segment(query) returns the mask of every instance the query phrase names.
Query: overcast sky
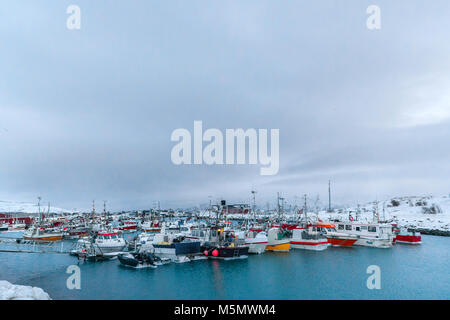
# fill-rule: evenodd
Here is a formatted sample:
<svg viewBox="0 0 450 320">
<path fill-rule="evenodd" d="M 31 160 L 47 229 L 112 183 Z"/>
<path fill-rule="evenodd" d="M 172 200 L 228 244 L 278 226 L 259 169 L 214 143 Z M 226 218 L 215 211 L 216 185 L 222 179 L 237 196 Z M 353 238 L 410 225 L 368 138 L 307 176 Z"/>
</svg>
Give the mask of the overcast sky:
<svg viewBox="0 0 450 320">
<path fill-rule="evenodd" d="M 56 206 L 66 208 L 90 208 L 92 199 L 107 200 L 111 209 L 152 207 L 157 199 L 166 207 L 190 206 L 222 198 L 234 202 L 249 201 L 252 187 L 258 191 L 257 202 L 262 205 L 269 201 L 274 204 L 277 190 L 290 201 L 304 194 L 326 200 L 328 179 L 333 181 L 333 201 L 340 203 L 373 200 L 392 195 L 449 194 L 450 126 L 450 2 L 446 0 L 349 1 L 251 0 L 93 1 L 11 0 L 0 3 L 0 200 L 35 202 L 37 195 Z M 276 176 L 260 176 L 260 165 L 208 166 L 174 166 L 169 155 L 175 143 L 169 140 L 173 130 L 183 127 L 193 132 L 193 120 L 203 120 L 203 128 L 263 128 L 280 130 L 280 169 Z M 81 8 L 81 30 L 68 30 L 66 9 L 73 3 Z M 381 30 L 368 30 L 366 9 L 373 3 L 381 8 Z"/>
</svg>

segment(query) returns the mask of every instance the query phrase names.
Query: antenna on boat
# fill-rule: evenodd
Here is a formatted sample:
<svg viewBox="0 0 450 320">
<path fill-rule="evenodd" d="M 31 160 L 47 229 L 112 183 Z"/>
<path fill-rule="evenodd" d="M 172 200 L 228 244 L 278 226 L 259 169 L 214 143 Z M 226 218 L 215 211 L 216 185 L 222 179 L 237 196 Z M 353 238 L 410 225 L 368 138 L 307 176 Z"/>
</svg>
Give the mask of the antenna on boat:
<svg viewBox="0 0 450 320">
<path fill-rule="evenodd" d="M 377 223 L 379 223 L 379 218 L 378 205 L 378 201 L 375 201 L 375 204 L 373 214 L 373 216 L 374 214 L 373 219 L 375 223 L 375 216 L 376 218 Z"/>
<path fill-rule="evenodd" d="M 277 202 L 278 218 L 279 222 L 281 225 L 281 221 L 283 210 L 283 202 L 285 199 L 281 197 L 280 198 L 280 194 L 278 191 L 277 196 Z M 280 201 L 281 199 L 281 203 L 280 205 Z"/>
<path fill-rule="evenodd" d="M 305 222 L 307 222 L 307 196 L 308 195 L 304 194 L 304 208 Z"/>
<path fill-rule="evenodd" d="M 328 190 L 328 194 L 329 198 L 328 196 L 329 200 L 328 198 L 329 202 L 329 205 L 328 212 L 331 212 L 331 182 L 329 179 Z"/>
<path fill-rule="evenodd" d="M 103 214 L 106 216 L 106 202 L 108 201 L 104 200 L 103 202 L 104 202 Z"/>
<path fill-rule="evenodd" d="M 319 218 L 319 209 L 318 204 L 320 200 L 319 196 L 318 194 L 314 205 L 315 207 L 315 208 L 317 219 Z"/>
</svg>

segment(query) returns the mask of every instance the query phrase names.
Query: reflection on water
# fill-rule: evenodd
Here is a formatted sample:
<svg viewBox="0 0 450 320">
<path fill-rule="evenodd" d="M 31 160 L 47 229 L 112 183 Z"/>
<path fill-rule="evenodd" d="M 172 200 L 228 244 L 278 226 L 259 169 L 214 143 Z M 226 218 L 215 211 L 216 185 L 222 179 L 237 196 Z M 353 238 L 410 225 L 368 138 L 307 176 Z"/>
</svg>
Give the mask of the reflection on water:
<svg viewBox="0 0 450 320">
<path fill-rule="evenodd" d="M 223 286 L 223 276 L 222 272 L 220 268 L 220 262 L 217 260 L 212 260 L 211 262 L 213 270 L 213 274 L 215 289 L 217 293 L 221 298 L 218 299 L 226 299 L 225 296 L 225 292 Z"/>
</svg>

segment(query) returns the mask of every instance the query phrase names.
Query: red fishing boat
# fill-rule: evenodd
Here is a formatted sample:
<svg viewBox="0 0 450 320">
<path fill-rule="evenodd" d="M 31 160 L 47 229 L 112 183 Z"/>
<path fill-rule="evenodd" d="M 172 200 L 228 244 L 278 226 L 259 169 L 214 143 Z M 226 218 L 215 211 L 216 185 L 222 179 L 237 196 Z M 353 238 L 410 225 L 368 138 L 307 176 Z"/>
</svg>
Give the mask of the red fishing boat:
<svg viewBox="0 0 450 320">
<path fill-rule="evenodd" d="M 397 235 L 394 240 L 395 243 L 412 244 L 421 244 L 421 233 L 409 229 L 405 231 L 402 231 L 398 234 Z"/>
<path fill-rule="evenodd" d="M 324 222 L 320 220 L 315 224 L 318 231 L 323 232 L 327 239 L 329 243 L 333 246 L 338 246 L 351 247 L 357 240 L 357 236 L 349 234 L 337 232 L 334 224 Z"/>
<path fill-rule="evenodd" d="M 126 232 L 135 232 L 137 229 L 137 222 L 132 220 L 127 220 L 129 221 L 123 221 L 121 225 L 117 228 L 121 231 Z"/>
</svg>

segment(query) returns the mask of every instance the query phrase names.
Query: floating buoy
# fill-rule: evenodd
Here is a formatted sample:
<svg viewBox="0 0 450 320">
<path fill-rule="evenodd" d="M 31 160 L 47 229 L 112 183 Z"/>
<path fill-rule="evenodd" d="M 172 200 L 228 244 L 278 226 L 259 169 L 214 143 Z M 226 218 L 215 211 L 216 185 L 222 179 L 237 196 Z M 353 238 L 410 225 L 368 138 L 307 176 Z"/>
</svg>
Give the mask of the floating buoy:
<svg viewBox="0 0 450 320">
<path fill-rule="evenodd" d="M 206 249 L 204 252 L 205 257 L 206 256 L 208 256 L 208 251 Z"/>
<path fill-rule="evenodd" d="M 216 257 L 219 255 L 219 251 L 216 249 L 215 248 L 212 252 L 212 254 L 215 258 Z"/>
</svg>

